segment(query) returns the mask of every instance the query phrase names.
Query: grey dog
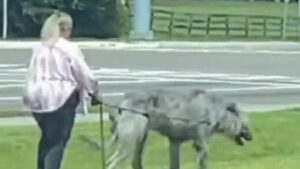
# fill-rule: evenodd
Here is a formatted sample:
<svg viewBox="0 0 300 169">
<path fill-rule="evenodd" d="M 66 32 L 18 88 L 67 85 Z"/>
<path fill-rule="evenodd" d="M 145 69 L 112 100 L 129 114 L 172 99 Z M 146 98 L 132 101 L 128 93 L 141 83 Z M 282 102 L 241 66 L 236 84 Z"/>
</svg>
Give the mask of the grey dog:
<svg viewBox="0 0 300 169">
<path fill-rule="evenodd" d="M 194 148 L 198 154 L 197 161 L 199 169 L 207 169 L 208 149 L 208 141 L 211 136 L 217 133 L 223 134 L 233 140 L 239 145 L 244 145 L 244 141 L 252 141 L 252 135 L 248 126 L 248 119 L 245 112 L 241 111 L 235 103 L 227 102 L 219 95 L 206 92 L 202 90 L 191 90 L 186 94 L 182 94 L 171 91 L 161 90 L 152 90 L 139 92 L 127 93 L 120 105 L 122 107 L 148 113 L 148 117 L 143 115 L 124 110 L 122 113 L 111 114 L 114 123 L 113 136 L 112 142 L 116 142 L 118 146 L 115 152 L 109 159 L 107 163 L 109 169 L 115 169 L 119 163 L 128 158 L 132 158 L 132 169 L 143 169 L 142 158 L 144 148 L 148 133 L 150 130 L 158 132 L 169 139 L 170 145 L 170 169 L 180 169 L 180 145 L 187 141 L 192 141 Z"/>
</svg>

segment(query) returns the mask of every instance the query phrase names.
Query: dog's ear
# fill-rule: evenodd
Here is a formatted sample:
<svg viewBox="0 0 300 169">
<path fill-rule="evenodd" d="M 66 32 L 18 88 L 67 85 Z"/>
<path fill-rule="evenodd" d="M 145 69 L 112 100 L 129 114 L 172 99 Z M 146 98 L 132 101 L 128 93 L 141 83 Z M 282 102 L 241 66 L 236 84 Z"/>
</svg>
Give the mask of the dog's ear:
<svg viewBox="0 0 300 169">
<path fill-rule="evenodd" d="M 231 112 L 236 113 L 238 112 L 237 107 L 237 105 L 235 103 L 231 102 L 229 103 L 227 103 L 226 106 L 226 110 Z"/>
<path fill-rule="evenodd" d="M 159 100 L 160 94 L 156 92 L 153 93 L 151 93 L 148 99 L 149 102 L 151 106 L 155 107 L 153 108 L 157 108 L 161 105 L 159 105 L 160 98 Z"/>
</svg>

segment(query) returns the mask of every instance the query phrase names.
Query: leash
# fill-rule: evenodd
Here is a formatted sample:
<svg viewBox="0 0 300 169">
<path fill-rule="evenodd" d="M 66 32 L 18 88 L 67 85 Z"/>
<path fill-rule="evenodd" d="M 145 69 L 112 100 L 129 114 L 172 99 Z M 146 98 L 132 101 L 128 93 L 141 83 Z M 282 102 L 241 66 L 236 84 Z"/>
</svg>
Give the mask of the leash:
<svg viewBox="0 0 300 169">
<path fill-rule="evenodd" d="M 140 115 L 144 116 L 148 118 L 150 118 L 149 113 L 144 111 L 140 111 L 128 108 L 121 107 L 117 105 L 109 104 L 102 101 L 100 103 L 105 106 L 112 108 L 117 109 L 119 114 L 123 113 L 121 112 L 123 111 L 127 111 L 131 113 Z M 169 116 L 166 116 L 171 119 L 176 120 L 187 122 L 193 122 L 201 124 L 201 123 L 205 124 L 210 125 L 210 122 L 209 121 L 205 119 L 206 120 L 201 119 L 203 120 L 193 120 L 185 118 Z"/>
<path fill-rule="evenodd" d="M 102 169 L 106 169 L 106 165 L 105 146 L 104 129 L 103 111 L 103 104 L 104 103 L 100 102 L 99 107 L 99 117 L 100 123 L 99 125 L 100 131 L 101 148 L 102 147 L 101 149 L 102 163 Z"/>
</svg>

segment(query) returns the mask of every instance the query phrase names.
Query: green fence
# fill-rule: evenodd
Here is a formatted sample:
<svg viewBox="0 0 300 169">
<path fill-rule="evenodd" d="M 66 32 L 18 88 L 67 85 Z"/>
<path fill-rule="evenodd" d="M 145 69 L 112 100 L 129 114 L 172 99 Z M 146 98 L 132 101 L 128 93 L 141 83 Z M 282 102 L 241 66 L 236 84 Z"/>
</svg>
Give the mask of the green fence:
<svg viewBox="0 0 300 169">
<path fill-rule="evenodd" d="M 285 37 L 290 38 L 299 38 L 299 19 L 294 17 L 288 17 L 286 25 L 286 32 L 284 26 L 284 19 L 281 17 L 270 16 L 242 15 L 226 15 L 216 14 L 218 15 L 210 14 L 188 13 L 180 13 L 158 9 L 153 9 L 152 18 L 152 28 L 154 32 L 166 33 L 171 37 L 177 34 L 185 35 L 190 36 L 226 36 L 249 37 L 274 38 L 280 39 Z"/>
</svg>

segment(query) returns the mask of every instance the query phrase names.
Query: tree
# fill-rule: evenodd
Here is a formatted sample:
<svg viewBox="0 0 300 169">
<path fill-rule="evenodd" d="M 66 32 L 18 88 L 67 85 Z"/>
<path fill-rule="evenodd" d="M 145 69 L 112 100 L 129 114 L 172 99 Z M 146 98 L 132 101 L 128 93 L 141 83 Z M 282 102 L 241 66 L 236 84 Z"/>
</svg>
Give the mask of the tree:
<svg viewBox="0 0 300 169">
<path fill-rule="evenodd" d="M 123 15 L 120 15 L 117 6 L 116 0 L 9 0 L 8 9 L 8 23 L 9 37 L 38 37 L 41 26 L 45 19 L 56 9 L 67 12 L 73 17 L 74 23 L 74 36 L 79 37 L 90 37 L 107 38 L 120 36 L 123 26 L 121 21 L 123 21 L 122 17 L 127 17 Z M 1 3 L 1 13 L 3 8 Z M 0 20 L 2 23 L 2 15 Z"/>
</svg>

